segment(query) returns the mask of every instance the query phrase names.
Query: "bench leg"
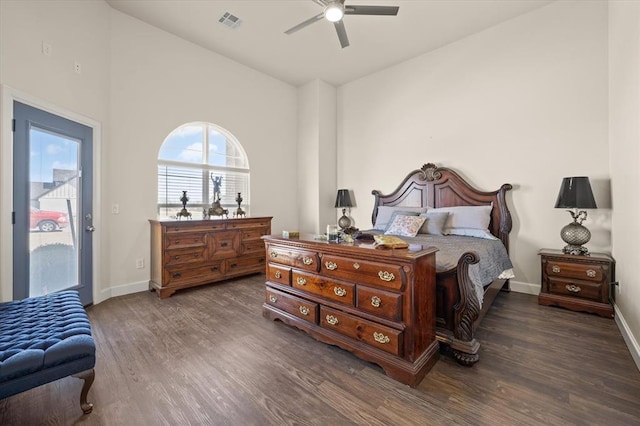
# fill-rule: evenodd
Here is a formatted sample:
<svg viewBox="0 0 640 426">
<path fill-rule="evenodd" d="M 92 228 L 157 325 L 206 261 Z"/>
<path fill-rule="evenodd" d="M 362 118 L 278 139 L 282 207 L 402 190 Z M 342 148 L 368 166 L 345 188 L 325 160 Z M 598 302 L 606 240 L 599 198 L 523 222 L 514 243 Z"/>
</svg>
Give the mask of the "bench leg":
<svg viewBox="0 0 640 426">
<path fill-rule="evenodd" d="M 74 377 L 84 380 L 83 389 L 82 387 L 80 398 L 80 403 L 82 411 L 86 414 L 91 413 L 93 408 L 93 404 L 87 402 L 87 398 L 88 392 L 94 381 L 95 377 L 95 373 L 94 368 L 81 373 L 74 375 Z"/>
</svg>

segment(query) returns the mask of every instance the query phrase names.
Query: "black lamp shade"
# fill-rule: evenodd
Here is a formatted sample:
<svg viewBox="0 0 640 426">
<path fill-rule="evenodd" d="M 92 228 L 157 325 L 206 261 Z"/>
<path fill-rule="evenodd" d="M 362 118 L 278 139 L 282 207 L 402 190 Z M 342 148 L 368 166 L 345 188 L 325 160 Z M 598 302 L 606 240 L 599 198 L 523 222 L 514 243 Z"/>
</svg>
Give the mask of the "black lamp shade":
<svg viewBox="0 0 640 426">
<path fill-rule="evenodd" d="M 351 207 L 353 206 L 350 197 L 349 191 L 346 189 L 339 189 L 337 193 L 337 195 L 335 204 L 335 208 L 340 208 Z"/>
<path fill-rule="evenodd" d="M 555 208 L 574 208 L 595 209 L 597 208 L 588 177 L 565 177 L 562 182 L 558 197 L 556 201 Z"/>
</svg>

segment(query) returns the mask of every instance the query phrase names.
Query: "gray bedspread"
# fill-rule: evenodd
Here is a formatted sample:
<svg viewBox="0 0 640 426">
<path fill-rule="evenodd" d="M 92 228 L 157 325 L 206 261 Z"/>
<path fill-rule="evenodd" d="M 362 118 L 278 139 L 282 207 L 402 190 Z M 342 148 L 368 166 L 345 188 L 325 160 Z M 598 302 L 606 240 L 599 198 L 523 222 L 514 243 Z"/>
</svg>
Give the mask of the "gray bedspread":
<svg viewBox="0 0 640 426">
<path fill-rule="evenodd" d="M 478 254 L 480 261 L 476 264 L 469 267 L 470 278 L 476 287 L 476 293 L 481 304 L 482 302 L 483 288 L 499 277 L 512 278 L 513 274 L 511 270 L 513 267 L 503 243 L 499 240 L 491 240 L 472 237 L 450 235 L 444 236 L 425 234 L 419 234 L 415 237 L 399 237 L 411 244 L 436 247 L 440 250 L 436 254 L 436 270 L 440 272 L 455 268 L 462 254 L 468 251 L 474 251 Z M 373 234 L 383 234 L 379 231 L 372 230 L 365 232 Z"/>
</svg>

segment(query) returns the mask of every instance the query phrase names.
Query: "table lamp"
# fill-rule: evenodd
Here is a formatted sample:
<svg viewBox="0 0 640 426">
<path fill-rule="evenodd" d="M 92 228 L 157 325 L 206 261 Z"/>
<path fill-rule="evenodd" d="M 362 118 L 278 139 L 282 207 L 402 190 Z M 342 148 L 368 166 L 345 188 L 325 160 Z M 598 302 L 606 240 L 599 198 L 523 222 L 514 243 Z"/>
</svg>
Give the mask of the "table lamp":
<svg viewBox="0 0 640 426">
<path fill-rule="evenodd" d="M 339 227 L 343 230 L 347 228 L 351 225 L 351 220 L 346 214 L 347 208 L 351 208 L 353 206 L 348 189 L 338 189 L 335 205 L 335 208 L 342 208 L 342 216 L 338 221 Z"/>
<path fill-rule="evenodd" d="M 558 197 L 556 201 L 555 208 L 568 208 L 574 210 L 568 210 L 574 221 L 561 229 L 561 239 L 567 244 L 563 249 L 564 254 L 581 255 L 589 255 L 588 249 L 584 245 L 591 239 L 591 233 L 582 223 L 587 217 L 587 211 L 577 209 L 593 209 L 597 208 L 588 177 L 565 177 L 562 182 Z"/>
</svg>

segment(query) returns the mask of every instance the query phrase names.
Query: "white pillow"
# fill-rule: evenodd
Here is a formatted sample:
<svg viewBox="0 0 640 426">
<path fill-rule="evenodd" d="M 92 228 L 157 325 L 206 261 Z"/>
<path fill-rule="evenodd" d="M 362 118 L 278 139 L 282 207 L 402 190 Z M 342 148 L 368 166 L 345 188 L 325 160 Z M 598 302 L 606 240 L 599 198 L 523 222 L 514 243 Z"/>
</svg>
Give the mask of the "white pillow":
<svg viewBox="0 0 640 426">
<path fill-rule="evenodd" d="M 449 214 L 444 230 L 445 235 L 449 234 L 454 235 L 470 236 L 488 239 L 497 239 L 489 232 L 488 227 L 491 219 L 490 215 L 493 207 L 492 205 L 485 205 L 483 206 L 465 206 L 447 207 L 434 209 L 430 209 L 429 212 L 448 212 Z"/>
<path fill-rule="evenodd" d="M 401 211 L 412 212 L 423 213 L 427 211 L 427 207 L 417 207 L 395 206 L 379 206 L 374 227 L 374 229 L 378 230 L 385 231 L 391 218 L 392 213 L 395 211 Z"/>
<path fill-rule="evenodd" d="M 415 237 L 422 226 L 426 220 L 426 217 L 405 215 L 398 214 L 385 232 L 385 235 L 397 235 L 411 237 Z"/>
</svg>

